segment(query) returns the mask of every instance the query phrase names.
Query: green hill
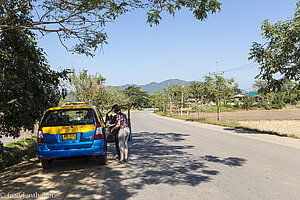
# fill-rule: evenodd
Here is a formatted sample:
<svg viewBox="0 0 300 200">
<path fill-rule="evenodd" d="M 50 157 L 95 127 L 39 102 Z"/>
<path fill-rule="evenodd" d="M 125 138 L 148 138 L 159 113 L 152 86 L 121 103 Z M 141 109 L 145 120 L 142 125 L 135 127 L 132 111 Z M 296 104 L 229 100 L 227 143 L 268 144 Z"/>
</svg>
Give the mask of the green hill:
<svg viewBox="0 0 300 200">
<path fill-rule="evenodd" d="M 177 84 L 185 86 L 187 86 L 191 84 L 191 82 L 178 79 L 170 79 L 168 80 L 157 83 L 158 82 L 152 82 L 148 84 L 142 85 L 132 84 L 128 84 L 120 86 L 116 86 L 119 90 L 123 90 L 130 86 L 142 87 L 141 88 L 141 90 L 146 92 L 151 95 L 156 93 L 157 92 L 161 92 L 164 90 L 162 89 L 166 87 L 169 85 L 173 85 Z"/>
</svg>

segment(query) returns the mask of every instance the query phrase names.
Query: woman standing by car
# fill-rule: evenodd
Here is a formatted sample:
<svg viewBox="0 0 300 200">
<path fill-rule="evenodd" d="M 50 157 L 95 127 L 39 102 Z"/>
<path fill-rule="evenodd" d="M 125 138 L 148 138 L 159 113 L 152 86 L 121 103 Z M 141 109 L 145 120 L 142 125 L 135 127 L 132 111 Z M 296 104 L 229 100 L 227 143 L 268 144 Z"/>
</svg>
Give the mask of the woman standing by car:
<svg viewBox="0 0 300 200">
<path fill-rule="evenodd" d="M 122 163 L 128 161 L 128 140 L 130 135 L 130 131 L 127 118 L 125 114 L 121 112 L 121 110 L 120 106 L 116 104 L 112 108 L 113 110 L 116 114 L 116 122 L 114 128 L 113 127 L 112 131 L 119 129 L 118 136 L 117 134 L 118 140 L 118 144 L 120 152 L 119 162 Z"/>
</svg>

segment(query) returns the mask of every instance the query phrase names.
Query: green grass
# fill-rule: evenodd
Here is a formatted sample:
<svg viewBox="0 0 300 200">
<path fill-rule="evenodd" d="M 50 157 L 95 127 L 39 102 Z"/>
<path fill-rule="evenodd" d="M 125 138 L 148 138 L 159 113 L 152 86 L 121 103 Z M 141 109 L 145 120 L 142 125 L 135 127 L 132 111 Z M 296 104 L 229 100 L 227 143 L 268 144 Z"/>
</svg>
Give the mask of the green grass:
<svg viewBox="0 0 300 200">
<path fill-rule="evenodd" d="M 30 160 L 32 158 L 36 157 L 37 153 L 37 140 L 35 136 L 31 137 L 25 138 L 15 142 L 11 142 L 4 146 L 3 152 L 0 155 L 0 170 L 13 165 L 21 162 Z"/>
</svg>

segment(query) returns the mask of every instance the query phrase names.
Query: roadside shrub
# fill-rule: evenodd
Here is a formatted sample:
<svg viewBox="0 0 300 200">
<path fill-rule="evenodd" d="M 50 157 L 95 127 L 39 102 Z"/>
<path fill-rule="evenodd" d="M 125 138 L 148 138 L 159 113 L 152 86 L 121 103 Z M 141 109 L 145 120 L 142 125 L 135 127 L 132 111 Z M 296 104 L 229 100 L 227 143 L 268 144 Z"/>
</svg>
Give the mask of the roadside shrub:
<svg viewBox="0 0 300 200">
<path fill-rule="evenodd" d="M 187 120 L 185 121 L 198 122 L 205 122 L 208 120 L 205 118 L 188 118 L 184 120 Z"/>
<path fill-rule="evenodd" d="M 276 94 L 272 103 L 272 108 L 275 109 L 281 109 L 285 107 L 284 99 L 284 95 L 280 93 Z"/>
<path fill-rule="evenodd" d="M 37 153 L 37 140 L 35 136 L 32 137 L 26 138 L 25 138 L 15 142 L 11 142 L 4 146 L 3 152 L 0 155 L 0 170 L 13 165 L 29 159 L 32 158 L 36 157 Z"/>
<path fill-rule="evenodd" d="M 240 101 L 235 101 L 233 107 L 235 108 L 239 108 L 237 109 L 242 108 L 242 105 Z"/>
</svg>

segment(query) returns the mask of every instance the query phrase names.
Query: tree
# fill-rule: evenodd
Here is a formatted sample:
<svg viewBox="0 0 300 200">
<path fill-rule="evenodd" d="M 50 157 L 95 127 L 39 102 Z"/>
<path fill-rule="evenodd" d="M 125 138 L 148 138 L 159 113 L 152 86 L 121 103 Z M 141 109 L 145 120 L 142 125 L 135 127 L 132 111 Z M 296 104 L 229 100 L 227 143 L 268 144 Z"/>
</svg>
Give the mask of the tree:
<svg viewBox="0 0 300 200">
<path fill-rule="evenodd" d="M 263 39 L 267 41 L 263 44 L 261 44 L 254 42 L 250 51 L 250 55 L 249 59 L 251 59 L 260 64 L 260 72 L 257 77 L 262 80 L 266 80 L 268 84 L 266 88 L 269 92 L 271 90 L 275 91 L 280 90 L 285 81 L 290 80 L 296 82 L 300 80 L 300 56 L 299 52 L 300 32 L 300 0 L 296 5 L 296 10 L 294 14 L 293 18 L 285 21 L 280 21 L 274 24 L 272 24 L 267 20 L 264 21 L 261 27 Z"/>
<path fill-rule="evenodd" d="M 260 93 L 262 93 L 268 90 L 265 89 L 269 86 L 268 85 L 267 81 L 261 80 L 255 80 L 255 82 L 252 86 L 255 92 Z"/>
<path fill-rule="evenodd" d="M 285 83 L 283 87 L 282 91 L 284 94 L 284 98 L 283 100 L 285 104 L 296 105 L 300 102 L 300 83 L 294 83 L 290 81 L 286 83 Z"/>
<path fill-rule="evenodd" d="M 272 92 L 267 92 L 265 89 L 267 85 L 267 81 L 255 81 L 255 84 L 253 84 L 253 87 L 258 94 L 259 92 L 261 99 L 262 100 L 258 102 L 260 107 L 264 107 L 266 109 L 272 109 L 270 108 L 279 109 L 284 108 L 286 104 L 295 105 L 300 101 L 300 90 L 299 83 L 295 83 L 291 81 L 285 81 L 282 86 L 281 85 L 280 91 Z"/>
<path fill-rule="evenodd" d="M 63 80 L 67 80 L 68 69 L 60 72 L 51 70 L 45 57 L 43 49 L 37 47 L 37 43 L 35 41 L 36 35 L 28 29 L 1 29 L 0 32 L 0 137 L 5 136 L 18 137 L 21 130 L 34 130 L 34 125 L 41 117 L 44 111 L 48 108 L 57 105 L 61 97 L 65 97 L 65 89 L 61 82 Z M 5 18 L 5 24 L 8 20 L 12 26 L 16 26 L 22 23 L 30 22 L 30 10 L 25 5 L 23 10 L 17 13 L 10 10 L 10 16 Z M 10 1 L 0 0 L 0 11 L 1 25 L 4 15 L 4 6 L 7 12 L 14 5 L 20 1 Z"/>
<path fill-rule="evenodd" d="M 235 79 L 227 79 L 221 76 L 214 76 L 216 77 L 207 76 L 205 77 L 204 86 L 204 93 L 206 100 L 216 102 L 218 115 L 218 120 L 220 120 L 220 106 L 222 100 L 224 105 L 225 105 L 231 100 L 234 95 L 240 92 L 240 90 L 234 80 Z"/>
<path fill-rule="evenodd" d="M 203 94 L 205 98 L 205 103 L 216 102 L 216 89 L 215 89 L 216 87 L 214 78 L 210 76 L 206 76 L 204 77 L 203 88 L 203 92 L 204 92 Z"/>
<path fill-rule="evenodd" d="M 92 101 L 94 102 L 94 103 L 99 109 L 102 112 L 106 111 L 111 109 L 113 105 L 117 104 L 119 105 L 123 105 L 128 103 L 128 99 L 125 94 L 121 91 L 120 91 L 113 87 L 105 86 L 104 90 L 97 92 Z"/>
<path fill-rule="evenodd" d="M 188 100 L 192 93 L 192 91 L 190 87 L 188 86 L 184 87 L 183 88 L 182 93 L 182 97 L 181 101 L 182 105 L 181 110 L 181 115 L 182 117 L 182 112 L 183 112 L 182 108 L 185 107 L 187 107 L 187 115 L 189 115 L 190 108 L 190 104 L 189 104 Z"/>
<path fill-rule="evenodd" d="M 174 96 L 175 104 L 177 108 L 179 114 L 179 104 L 180 106 L 180 115 L 181 117 L 183 113 L 183 109 L 185 105 L 186 101 L 187 97 L 188 99 L 189 92 L 190 92 L 188 87 L 185 87 L 181 85 L 177 84 L 173 86 L 175 87 L 174 93 Z"/>
<path fill-rule="evenodd" d="M 107 35 L 104 30 L 107 23 L 114 22 L 119 16 L 131 11 L 139 9 L 145 10 L 147 17 L 147 22 L 151 25 L 157 25 L 162 19 L 162 13 L 168 13 L 175 16 L 175 12 L 183 8 L 189 9 L 194 15 L 197 20 L 205 20 L 209 14 L 213 14 L 220 10 L 221 4 L 216 0 L 171 0 L 167 1 L 163 0 L 145 0 L 147 1 L 137 0 L 111 1 L 105 0 L 59 0 L 55 1 L 51 0 L 42 0 L 38 1 L 34 0 L 0 0 L 0 31 L 16 29 L 29 29 L 38 31 L 43 35 L 50 33 L 55 33 L 64 47 L 69 51 L 88 55 L 92 55 L 98 46 L 107 42 Z M 12 16 L 24 15 L 31 20 L 21 21 L 18 23 L 12 23 Z M 70 47 L 68 44 L 76 44 Z M 73 42 L 66 42 L 71 39 Z"/>
<path fill-rule="evenodd" d="M 174 84 L 176 85 L 169 85 L 163 89 L 165 94 L 166 94 L 169 101 L 169 107 L 170 113 L 173 117 L 173 114 L 172 107 L 175 106 L 177 110 L 177 116 L 179 112 L 179 104 L 183 103 L 182 97 L 183 93 L 183 92 L 182 88 L 184 87 L 178 84 Z"/>
<path fill-rule="evenodd" d="M 144 108 L 148 106 L 149 101 L 148 97 L 150 96 L 145 92 L 140 90 L 140 87 L 130 86 L 124 90 L 124 94 L 129 98 L 129 103 L 133 106 L 138 108 Z"/>
<path fill-rule="evenodd" d="M 164 91 L 165 98 L 167 99 L 169 106 L 170 114 L 173 115 L 172 108 L 174 106 L 176 107 L 177 111 L 177 116 L 179 113 L 179 109 L 180 107 L 180 112 L 182 117 L 183 109 L 185 107 L 186 101 L 190 93 L 190 89 L 189 87 L 185 87 L 181 85 L 177 84 L 174 85 L 170 85 L 166 87 L 163 89 Z"/>
<path fill-rule="evenodd" d="M 106 79 L 101 75 L 97 73 L 94 75 L 89 74 L 87 70 L 79 71 L 78 75 L 74 69 L 73 69 L 71 74 L 70 75 L 70 83 L 69 88 L 72 95 L 76 97 L 77 100 L 87 102 L 92 102 L 93 99 L 96 94 L 103 91 L 104 87 L 103 83 L 104 83 Z"/>
<path fill-rule="evenodd" d="M 227 102 L 231 102 L 234 96 L 235 95 L 241 93 L 241 91 L 238 86 L 238 85 L 235 81 L 235 80 L 231 78 L 232 79 L 227 79 L 222 77 L 218 77 L 220 78 L 220 85 L 221 93 L 222 97 L 221 98 L 225 106 L 229 103 Z"/>
<path fill-rule="evenodd" d="M 173 116 L 172 108 L 174 100 L 175 94 L 175 86 L 173 85 L 168 85 L 167 87 L 163 88 L 163 90 L 166 95 L 168 99 L 169 109 L 170 115 Z"/>
<path fill-rule="evenodd" d="M 13 29 L 15 30 L 5 30 L 0 33 L 0 139 L 2 135 L 9 136 L 18 137 L 21 129 L 34 131 L 34 125 L 41 117 L 44 111 L 48 108 L 57 105 L 61 97 L 65 96 L 65 89 L 63 85 L 61 85 L 61 80 L 67 80 L 68 69 L 58 73 L 57 71 L 51 70 L 47 62 L 43 49 L 37 47 L 34 34 L 28 30 Z M 15 17 L 15 21 L 17 24 L 19 20 L 26 20 L 21 17 Z"/>
<path fill-rule="evenodd" d="M 105 86 L 104 83 L 106 79 L 98 73 L 94 74 L 89 74 L 87 70 L 80 71 L 77 73 L 74 69 L 70 75 L 70 82 L 68 86 L 71 94 L 75 99 L 77 101 L 89 102 L 96 106 L 101 112 L 108 110 L 115 104 L 126 104 L 128 101 L 128 99 L 124 93 L 120 91 L 113 87 Z"/>
<path fill-rule="evenodd" d="M 196 102 L 196 104 L 198 119 L 200 116 L 200 112 L 199 103 L 200 99 L 203 99 L 204 93 L 204 87 L 205 87 L 204 83 L 200 82 L 192 82 L 190 86 L 189 85 L 191 95 L 192 95 Z"/>
<path fill-rule="evenodd" d="M 166 94 L 161 92 L 156 92 L 154 95 L 150 96 L 150 101 L 152 101 L 153 105 L 153 107 L 155 107 L 159 109 L 159 111 L 163 111 L 161 112 L 166 113 L 168 102 L 168 98 Z"/>
<path fill-rule="evenodd" d="M 244 95 L 243 100 L 242 98 L 243 105 L 242 103 L 242 107 L 248 111 L 249 109 L 249 108 L 253 107 L 254 101 L 255 99 L 254 98 L 249 96 L 250 95 Z"/>
</svg>

